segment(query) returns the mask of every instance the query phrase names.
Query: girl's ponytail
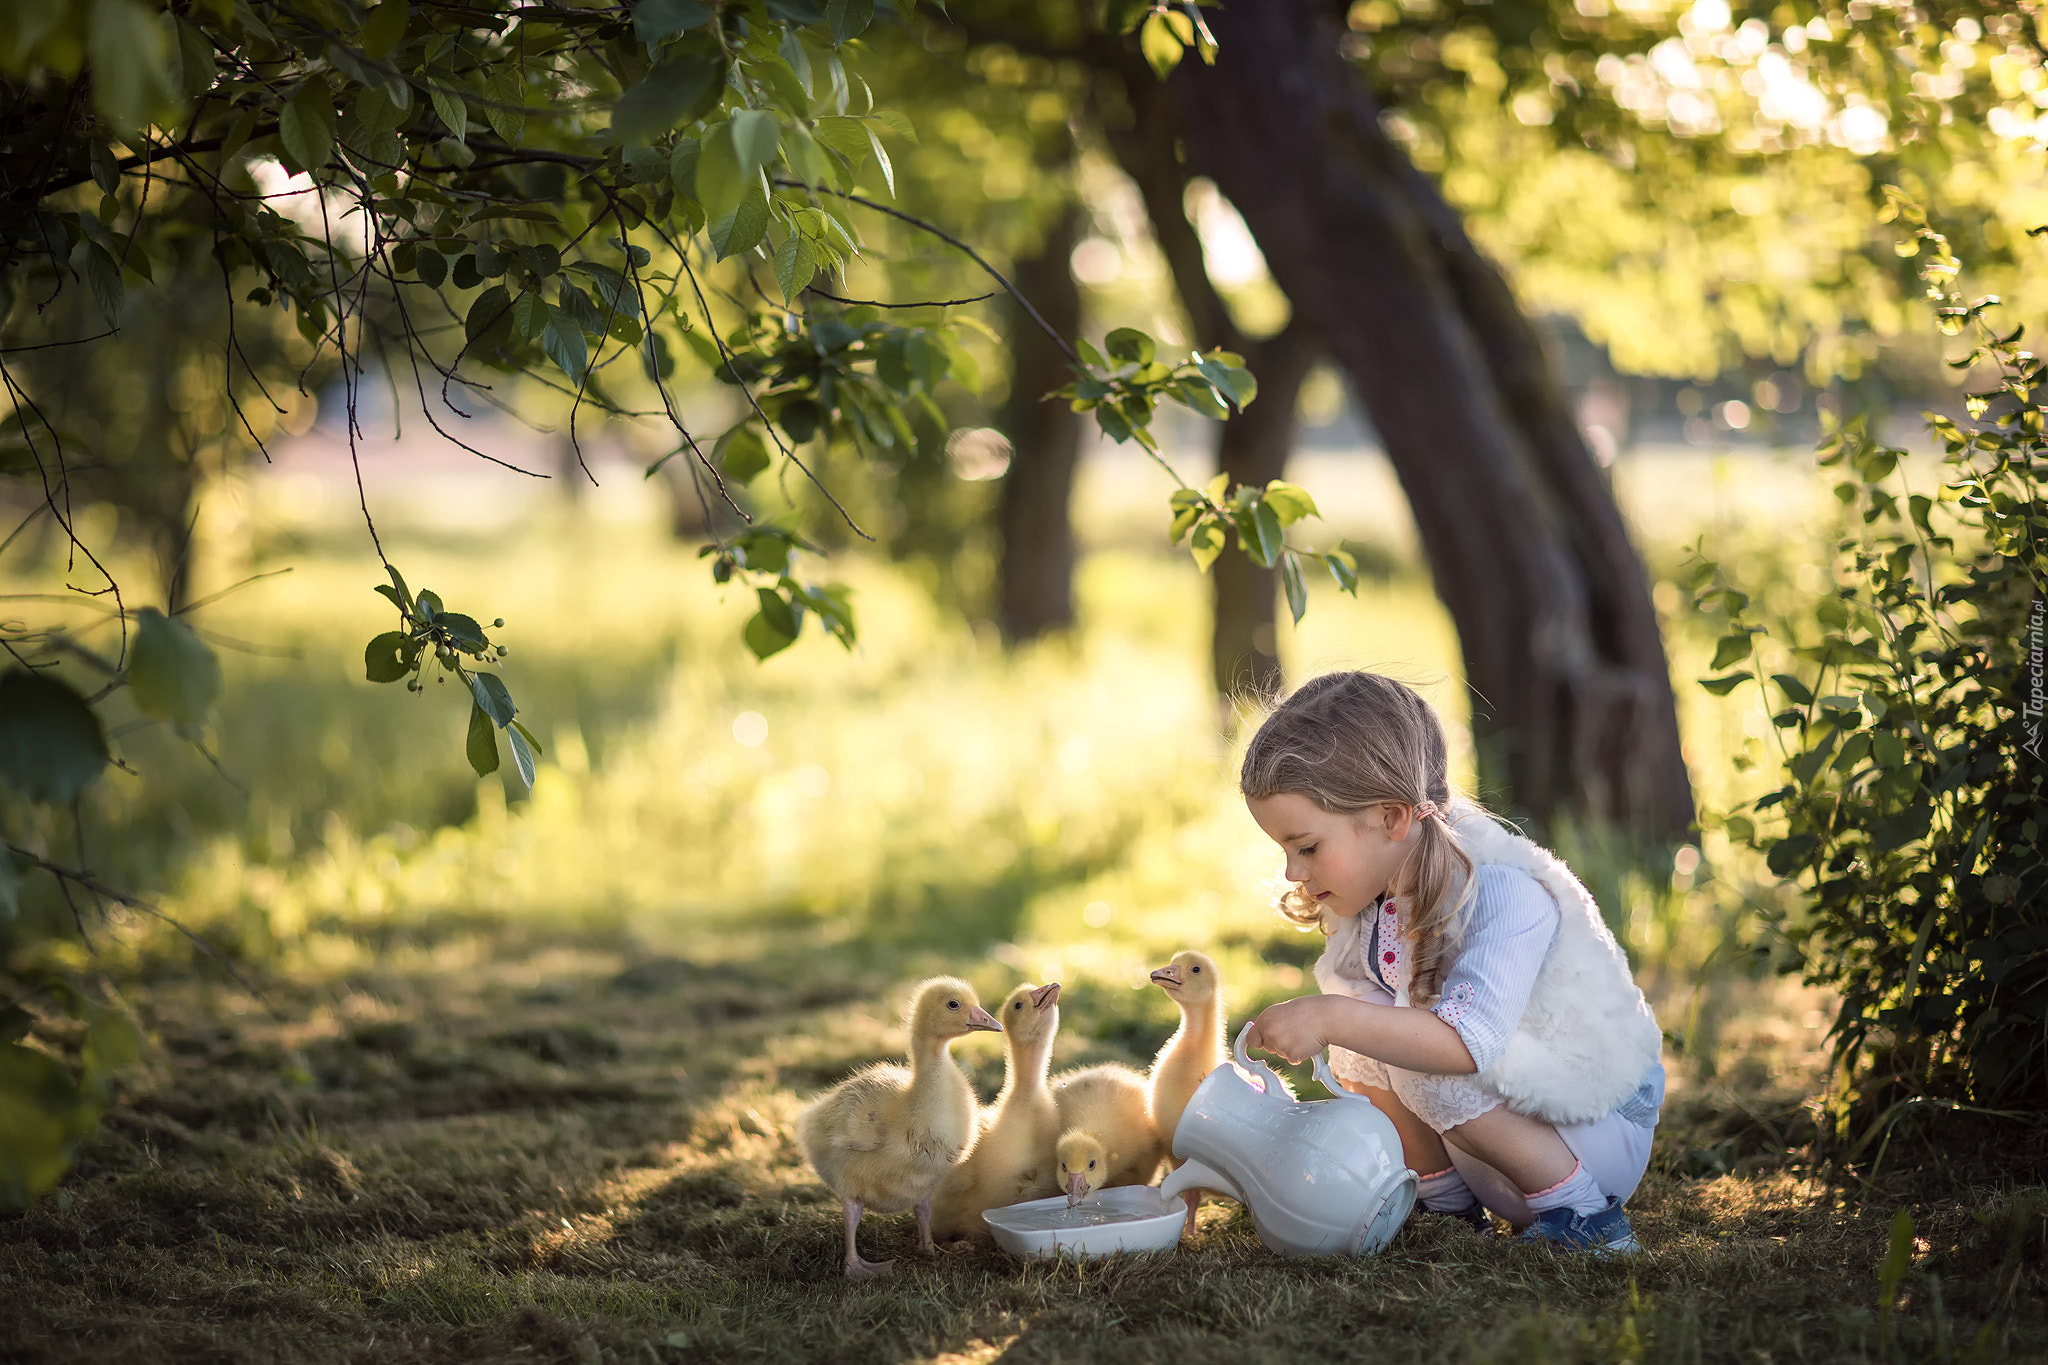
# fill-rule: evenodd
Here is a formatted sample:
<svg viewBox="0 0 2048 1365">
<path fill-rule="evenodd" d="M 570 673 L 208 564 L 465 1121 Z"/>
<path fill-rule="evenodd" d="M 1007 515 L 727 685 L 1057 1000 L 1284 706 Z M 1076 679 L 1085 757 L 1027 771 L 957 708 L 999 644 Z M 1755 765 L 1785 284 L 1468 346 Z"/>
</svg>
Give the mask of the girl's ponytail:
<svg viewBox="0 0 2048 1365">
<path fill-rule="evenodd" d="M 1426 1005 L 1436 1002 L 1442 975 L 1463 939 L 1476 869 L 1440 811 L 1433 810 L 1414 821 L 1420 844 L 1405 866 L 1410 948 L 1409 993 L 1411 1004 Z"/>
</svg>

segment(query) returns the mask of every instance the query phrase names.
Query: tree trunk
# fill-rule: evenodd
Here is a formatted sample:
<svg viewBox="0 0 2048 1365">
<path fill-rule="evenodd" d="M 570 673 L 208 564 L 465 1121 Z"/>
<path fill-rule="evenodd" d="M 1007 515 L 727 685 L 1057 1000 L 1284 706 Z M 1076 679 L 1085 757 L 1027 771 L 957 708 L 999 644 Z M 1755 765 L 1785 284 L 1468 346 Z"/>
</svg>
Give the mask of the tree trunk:
<svg viewBox="0 0 2048 1365">
<path fill-rule="evenodd" d="M 1454 211 L 1381 130 L 1377 100 L 1338 54 L 1339 30 L 1326 5 L 1309 0 L 1269 0 L 1205 12 L 1222 47 L 1216 66 L 1184 61 L 1171 82 L 1193 171 L 1209 175 L 1243 215 L 1279 284 L 1363 397 L 1411 503 L 1437 587 L 1461 634 L 1484 786 L 1504 788 L 1509 804 L 1546 825 L 1564 815 L 1623 821 L 1657 837 L 1684 838 L 1695 820 L 1666 662 L 1645 575 L 1608 486 L 1575 428 L 1536 337 L 1496 267 L 1479 255 Z"/>
<path fill-rule="evenodd" d="M 1083 415 L 1074 413 L 1065 402 L 1044 397 L 1071 379 L 1066 356 L 1030 317 L 1012 305 L 1009 328 L 1013 368 L 1003 424 L 1014 449 L 1004 478 L 998 515 L 1001 541 L 998 623 L 1005 640 L 1015 645 L 1073 625 L 1072 579 L 1075 551 L 1068 504 L 1083 434 Z M 1082 300 L 1069 263 L 1080 233 L 1081 209 L 1074 204 L 1052 225 L 1040 253 L 1014 264 L 1014 283 L 1062 337 L 1080 334 Z"/>
<path fill-rule="evenodd" d="M 1276 336 L 1256 341 L 1240 332 L 1208 274 L 1199 235 L 1183 208 L 1188 179 L 1176 111 L 1147 70 L 1125 84 L 1131 121 L 1108 127 L 1108 141 L 1122 168 L 1136 185 L 1198 347 L 1241 352 L 1259 387 L 1259 398 L 1249 407 L 1233 414 L 1218 428 L 1217 467 L 1237 482 L 1261 487 L 1284 474 L 1296 434 L 1298 393 L 1320 351 L 1310 327 L 1296 318 Z M 1276 696 L 1284 684 L 1274 639 L 1278 570 L 1260 568 L 1246 556 L 1230 552 L 1212 566 L 1212 675 L 1219 699 Z"/>
<path fill-rule="evenodd" d="M 1259 386 L 1259 398 L 1219 427 L 1218 467 L 1236 482 L 1258 487 L 1283 476 L 1298 427 L 1297 406 L 1298 395 L 1319 350 L 1303 328 L 1292 326 L 1277 336 L 1248 348 L 1245 359 Z M 1275 635 L 1278 570 L 1261 568 L 1245 554 L 1231 553 L 1220 556 L 1212 567 L 1214 611 L 1212 638 L 1212 672 L 1219 697 L 1275 698 L 1283 687 Z"/>
</svg>

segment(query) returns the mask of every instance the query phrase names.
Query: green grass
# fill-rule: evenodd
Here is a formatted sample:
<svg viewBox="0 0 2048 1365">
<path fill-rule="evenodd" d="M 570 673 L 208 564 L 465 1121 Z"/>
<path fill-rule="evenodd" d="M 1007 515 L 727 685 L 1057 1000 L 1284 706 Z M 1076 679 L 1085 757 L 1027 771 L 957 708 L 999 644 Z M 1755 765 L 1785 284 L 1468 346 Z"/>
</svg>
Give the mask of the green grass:
<svg viewBox="0 0 2048 1365">
<path fill-rule="evenodd" d="M 546 515 L 492 542 L 393 528 L 388 541 L 412 580 L 481 617 L 508 616 L 508 682 L 549 753 L 530 800 L 469 776 L 460 755 L 464 706 L 440 688 L 421 698 L 360 683 L 360 643 L 389 623 L 355 538 L 249 498 L 216 541 L 215 586 L 283 559 L 295 567 L 204 612 L 210 629 L 296 657 L 231 655 L 218 756 L 238 789 L 189 751 L 145 730 L 126 741 L 145 782 L 113 777 L 85 832 L 95 862 L 229 949 L 263 991 L 253 999 L 176 936 L 137 920 L 41 959 L 96 974 L 135 1011 L 153 1045 L 65 1185 L 26 1214 L 0 1220 L 0 1358 L 28 1360 L 1269 1360 L 1954 1359 L 1988 1325 L 1994 1355 L 2048 1352 L 2039 1316 L 2044 1154 L 1964 1116 L 1915 1120 L 1880 1166 L 1833 1188 L 1815 1180 L 1809 1150 L 1827 999 L 1756 971 L 1754 910 L 1785 893 L 1710 830 L 1695 872 L 1643 865 L 1589 831 L 1571 851 L 1633 952 L 1666 1026 L 1682 1042 L 1655 1165 L 1633 1208 L 1649 1253 L 1628 1266 L 1591 1264 L 1413 1222 L 1384 1256 L 1358 1262 L 1286 1262 L 1266 1254 L 1232 1205 L 1207 1207 L 1198 1237 L 1170 1257 L 1045 1267 L 978 1251 L 915 1256 L 908 1215 L 867 1220 L 866 1254 L 906 1256 L 896 1280 L 855 1286 L 839 1278 L 839 1214 L 789 1136 L 801 1103 L 855 1065 L 898 1052 L 906 986 L 941 969 L 966 975 L 988 999 L 1022 979 L 1065 981 L 1059 1066 L 1148 1058 L 1175 1020 L 1144 971 L 1183 945 L 1211 949 L 1226 969 L 1233 1021 L 1302 989 L 1317 946 L 1265 908 L 1274 857 L 1230 790 L 1231 757 L 1203 684 L 1203 585 L 1181 560 L 1126 550 L 1093 554 L 1081 573 L 1086 629 L 1012 659 L 879 564 L 835 565 L 858 590 L 865 642 L 852 656 L 815 640 L 759 666 L 737 648 L 744 595 L 716 600 L 693 553 L 648 524 Z M 1294 666 L 1364 662 L 1401 671 L 1461 721 L 1455 636 L 1412 564 L 1352 602 L 1325 591 L 1281 647 Z M 1698 497 L 1632 500 L 1654 570 L 1668 578 L 1691 534 L 1747 535 L 1754 572 L 1793 592 L 1804 520 L 1759 517 L 1752 485 L 1711 475 Z M 1695 780 L 1715 803 L 1763 788 L 1747 698 L 1712 699 L 1690 685 L 1713 650 L 1670 585 L 1661 586 Z M 1880 1316 L 1876 1271 L 1898 1206 L 1914 1208 L 1919 1242 L 1890 1316 Z M 957 1050 L 985 1097 L 1000 1083 L 1000 1052 L 985 1039 Z M 35 1037 L 60 1053 L 79 1041 L 50 1020 Z M 764 717 L 765 742 L 740 744 L 735 718 Z M 71 834 L 52 823 L 37 834 L 65 854 Z"/>
</svg>

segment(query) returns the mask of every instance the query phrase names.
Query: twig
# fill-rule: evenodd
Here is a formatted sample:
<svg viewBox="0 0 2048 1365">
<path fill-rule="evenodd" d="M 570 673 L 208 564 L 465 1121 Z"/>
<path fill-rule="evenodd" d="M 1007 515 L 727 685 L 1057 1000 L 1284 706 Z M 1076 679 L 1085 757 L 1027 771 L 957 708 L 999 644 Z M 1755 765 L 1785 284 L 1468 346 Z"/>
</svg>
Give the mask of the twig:
<svg viewBox="0 0 2048 1365">
<path fill-rule="evenodd" d="M 927 307 L 944 307 L 968 304 L 984 301 L 995 296 L 995 292 L 959 299 L 894 302 L 853 299 L 834 294 L 815 286 L 811 286 L 802 292 L 815 294 L 822 298 L 849 305 L 878 307 L 888 309 L 907 309 Z"/>
<path fill-rule="evenodd" d="M 1054 342 L 1074 365 L 1081 365 L 1081 359 L 1066 338 L 1051 326 L 1023 294 L 999 271 L 969 245 L 928 221 L 891 206 L 848 192 L 806 185 L 802 182 L 778 178 L 774 183 L 779 187 L 808 190 L 821 188 L 848 201 L 901 220 L 946 242 L 967 255 L 1008 292 Z"/>
<path fill-rule="evenodd" d="M 57 864 L 28 849 L 6 842 L 6 851 L 58 877 L 60 887 L 74 884 L 116 904 L 140 911 L 164 922 L 218 962 L 226 973 L 276 1017 L 283 1017 L 263 993 L 250 982 L 218 948 L 154 904 L 105 883 L 87 872 Z"/>
<path fill-rule="evenodd" d="M 292 572 L 292 566 L 253 574 L 230 586 L 197 601 L 189 603 L 180 608 L 174 615 L 181 615 L 212 604 L 259 580 Z"/>
</svg>

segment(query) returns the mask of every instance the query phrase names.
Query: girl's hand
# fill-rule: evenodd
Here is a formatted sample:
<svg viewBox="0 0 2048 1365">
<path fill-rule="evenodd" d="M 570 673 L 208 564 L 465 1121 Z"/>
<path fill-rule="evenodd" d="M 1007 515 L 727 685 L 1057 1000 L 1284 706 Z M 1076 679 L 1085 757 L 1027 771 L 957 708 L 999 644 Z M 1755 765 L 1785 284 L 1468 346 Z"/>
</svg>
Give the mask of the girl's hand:
<svg viewBox="0 0 2048 1365">
<path fill-rule="evenodd" d="M 1304 996 L 1270 1006 L 1258 1015 L 1247 1043 L 1247 1049 L 1265 1051 L 1279 1056 L 1290 1063 L 1299 1063 L 1319 1053 L 1327 1044 L 1323 996 Z"/>
</svg>

